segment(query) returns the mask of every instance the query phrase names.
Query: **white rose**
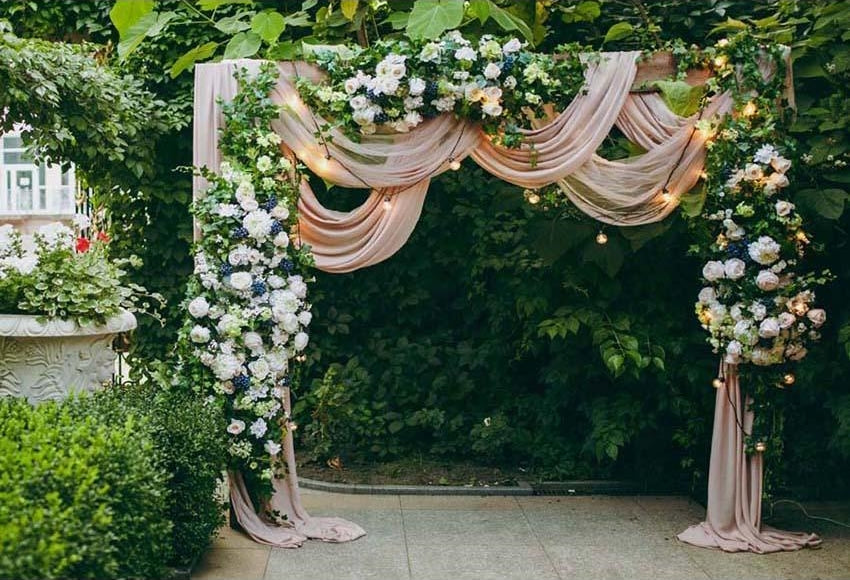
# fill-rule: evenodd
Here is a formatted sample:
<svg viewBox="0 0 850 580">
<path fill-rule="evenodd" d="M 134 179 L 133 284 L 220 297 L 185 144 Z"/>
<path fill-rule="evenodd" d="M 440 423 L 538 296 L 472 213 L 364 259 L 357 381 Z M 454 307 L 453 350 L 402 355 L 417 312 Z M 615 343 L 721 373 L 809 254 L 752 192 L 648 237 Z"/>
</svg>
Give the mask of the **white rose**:
<svg viewBox="0 0 850 580">
<path fill-rule="evenodd" d="M 760 236 L 756 242 L 749 244 L 748 248 L 748 252 L 751 258 L 759 264 L 766 265 L 773 263 L 779 258 L 779 253 L 781 249 L 778 243 L 768 236 Z"/>
<path fill-rule="evenodd" d="M 502 114 L 503 108 L 498 102 L 488 101 L 482 105 L 482 112 L 487 115 L 492 117 L 496 117 Z"/>
<path fill-rule="evenodd" d="M 304 349 L 307 345 L 309 341 L 309 338 L 307 334 L 303 332 L 298 332 L 295 336 L 293 340 L 294 346 L 296 350 L 300 351 Z"/>
<path fill-rule="evenodd" d="M 288 234 L 285 232 L 280 232 L 274 238 L 273 242 L 275 246 L 281 248 L 287 248 L 290 242 Z"/>
<path fill-rule="evenodd" d="M 730 258 L 724 264 L 724 272 L 726 277 L 732 280 L 735 280 L 743 277 L 746 269 L 746 264 L 741 260 L 737 258 Z"/>
<path fill-rule="evenodd" d="M 256 199 L 252 197 L 245 197 L 240 200 L 240 205 L 245 212 L 250 212 L 254 211 L 258 209 L 259 205 Z"/>
<path fill-rule="evenodd" d="M 288 367 L 288 357 L 284 351 L 276 350 L 266 354 L 266 359 L 272 372 L 277 373 L 283 373 L 287 371 Z"/>
<path fill-rule="evenodd" d="M 763 338 L 773 338 L 779 335 L 780 329 L 780 325 L 777 319 L 772 317 L 764 319 L 760 324 L 759 329 L 759 335 Z"/>
<path fill-rule="evenodd" d="M 191 316 L 195 318 L 200 318 L 205 316 L 209 313 L 210 305 L 204 296 L 197 297 L 190 302 L 188 306 L 188 310 Z"/>
<path fill-rule="evenodd" d="M 483 72 L 485 78 L 490 79 L 495 79 L 499 77 L 502 71 L 500 67 L 496 63 L 490 62 L 485 68 Z"/>
<path fill-rule="evenodd" d="M 253 377 L 260 381 L 264 380 L 268 376 L 270 372 L 270 368 L 268 363 L 262 357 L 248 364 L 249 371 Z"/>
<path fill-rule="evenodd" d="M 773 169 L 778 172 L 783 174 L 787 172 L 790 168 L 792 164 L 790 160 L 780 156 L 777 156 L 772 159 L 770 163 Z"/>
<path fill-rule="evenodd" d="M 270 235 L 270 231 L 274 220 L 265 210 L 258 209 L 247 214 L 243 219 L 243 225 L 251 237 L 259 241 L 263 241 Z"/>
<path fill-rule="evenodd" d="M 743 351 L 743 346 L 740 342 L 736 340 L 732 340 L 727 344 L 725 361 L 729 364 L 737 364 Z"/>
<path fill-rule="evenodd" d="M 418 77 L 414 77 L 409 79 L 408 83 L 409 87 L 409 94 L 413 96 L 417 96 L 422 94 L 426 88 L 426 81 Z"/>
<path fill-rule="evenodd" d="M 298 298 L 302 298 L 306 297 L 307 291 L 307 286 L 303 279 L 300 275 L 293 275 L 288 278 L 288 282 L 290 291 Z"/>
<path fill-rule="evenodd" d="M 517 38 L 513 38 L 505 43 L 502 48 L 503 53 L 507 54 L 519 51 L 521 48 L 521 42 Z"/>
<path fill-rule="evenodd" d="M 724 277 L 724 266 L 722 262 L 716 261 L 708 261 L 705 265 L 702 271 L 703 277 L 711 283 Z"/>
<path fill-rule="evenodd" d="M 250 331 L 243 334 L 243 342 L 247 348 L 253 351 L 261 351 L 263 348 L 263 340 L 261 335 L 256 332 Z"/>
<path fill-rule="evenodd" d="M 237 435 L 243 432 L 245 428 L 245 422 L 237 419 L 231 419 L 231 423 L 227 427 L 227 432 L 233 435 Z"/>
<path fill-rule="evenodd" d="M 703 304 L 708 304 L 716 301 L 717 297 L 714 288 L 710 287 L 703 287 L 699 293 L 698 298 L 699 302 Z"/>
<path fill-rule="evenodd" d="M 787 216 L 795 209 L 795 205 L 789 201 L 780 200 L 775 203 L 775 210 L 778 216 L 783 217 Z"/>
<path fill-rule="evenodd" d="M 474 61 L 478 58 L 475 50 L 469 47 L 463 47 L 456 50 L 454 55 L 457 60 Z"/>
<path fill-rule="evenodd" d="M 299 327 L 299 323 L 297 318 L 295 314 L 288 312 L 283 317 L 281 321 L 281 325 L 285 331 L 291 334 L 297 331 Z"/>
<path fill-rule="evenodd" d="M 298 321 L 304 326 L 308 326 L 312 319 L 312 313 L 309 311 L 303 311 L 298 314 Z"/>
<path fill-rule="evenodd" d="M 354 77 L 346 80 L 344 84 L 344 89 L 346 93 L 351 94 L 355 92 L 360 88 L 361 84 L 358 78 Z"/>
<path fill-rule="evenodd" d="M 222 354 L 218 355 L 213 363 L 212 368 L 213 372 L 219 380 L 225 381 L 231 379 L 242 372 L 242 363 L 239 358 L 232 354 Z"/>
<path fill-rule="evenodd" d="M 765 305 L 760 302 L 753 302 L 748 309 L 753 316 L 754 320 L 760 320 L 764 319 L 767 313 Z"/>
<path fill-rule="evenodd" d="M 779 323 L 781 329 L 787 329 L 791 327 L 796 321 L 796 317 L 792 313 L 788 312 L 783 312 L 778 315 L 777 319 Z"/>
<path fill-rule="evenodd" d="M 756 277 L 756 284 L 758 288 L 764 291 L 771 291 L 776 289 L 779 284 L 779 278 L 775 273 L 769 270 L 761 270 Z"/>
<path fill-rule="evenodd" d="M 815 308 L 808 311 L 806 315 L 815 327 L 820 327 L 825 323 L 826 319 L 826 314 L 825 310 L 819 308 Z"/>
<path fill-rule="evenodd" d="M 282 287 L 286 284 L 286 280 L 282 277 L 277 275 L 272 275 L 267 278 L 268 285 L 272 288 L 277 289 Z"/>
<path fill-rule="evenodd" d="M 230 286 L 236 290 L 241 291 L 249 289 L 253 281 L 251 274 L 244 272 L 236 272 L 230 275 Z"/>
<path fill-rule="evenodd" d="M 190 332 L 190 337 L 191 341 L 197 343 L 201 344 L 209 342 L 211 335 L 209 329 L 205 327 L 199 325 L 195 325 Z"/>
<path fill-rule="evenodd" d="M 418 57 L 420 61 L 427 62 L 439 62 L 441 52 L 441 48 L 439 44 L 431 42 L 425 45 L 421 51 Z"/>
<path fill-rule="evenodd" d="M 369 100 L 365 96 L 361 95 L 357 95 L 348 100 L 350 107 L 356 111 L 364 109 L 369 103 Z"/>
<path fill-rule="evenodd" d="M 757 164 L 752 163 L 748 163 L 745 167 L 744 172 L 744 179 L 750 181 L 754 181 L 763 178 L 763 170 L 761 166 Z"/>
<path fill-rule="evenodd" d="M 276 219 L 280 221 L 284 221 L 289 217 L 290 213 L 289 209 L 285 205 L 278 203 L 271 211 L 271 216 Z"/>
</svg>

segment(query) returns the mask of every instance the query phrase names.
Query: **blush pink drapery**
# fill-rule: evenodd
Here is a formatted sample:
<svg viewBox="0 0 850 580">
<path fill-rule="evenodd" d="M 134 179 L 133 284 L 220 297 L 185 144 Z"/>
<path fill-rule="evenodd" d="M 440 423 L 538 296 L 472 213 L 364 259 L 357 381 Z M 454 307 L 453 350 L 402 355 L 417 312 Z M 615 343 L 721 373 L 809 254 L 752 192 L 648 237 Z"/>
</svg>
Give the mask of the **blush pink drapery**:
<svg viewBox="0 0 850 580">
<path fill-rule="evenodd" d="M 536 188 L 556 183 L 575 205 L 600 221 L 620 225 L 637 225 L 662 220 L 676 208 L 678 197 L 695 185 L 705 161 L 704 137 L 695 129 L 696 120 L 726 114 L 732 105 L 729 95 L 718 95 L 702 113 L 685 119 L 672 114 L 657 94 L 628 94 L 635 76 L 637 52 L 605 53 L 587 66 L 584 91 L 548 124 L 525 132 L 525 147 L 510 150 L 492 143 L 477 125 L 446 114 L 427 121 L 409 133 L 367 136 L 355 143 L 335 129 L 326 143 L 315 136 L 325 121 L 312 113 L 299 97 L 294 82 L 298 76 L 319 80 L 322 72 L 304 63 L 279 63 L 280 79 L 271 96 L 283 109 L 273 127 L 288 148 L 312 171 L 330 183 L 372 190 L 364 204 L 349 213 L 323 208 L 306 181 L 301 184 L 299 220 L 301 239 L 311 246 L 318 268 L 330 272 L 348 272 L 377 263 L 393 255 L 406 242 L 420 215 L 430 179 L 450 168 L 450 162 L 468 157 L 495 176 L 519 186 Z M 692 527 L 678 537 L 687 543 L 733 551 L 765 552 L 797 549 L 818 544 L 817 536 L 772 530 L 761 525 L 761 457 L 745 455 L 736 418 L 752 422 L 751 412 L 740 415 L 738 382 L 734 367 L 727 369 L 729 396 L 717 394 L 706 522 Z M 307 536 L 342 542 L 365 534 L 357 525 L 334 518 L 313 519 L 300 507 L 291 434 L 285 442 L 289 476 L 286 481 L 276 481 L 272 505 L 287 515 L 292 527 L 281 528 L 264 521 L 256 513 L 237 474 L 231 480 L 232 501 L 237 518 L 249 534 L 259 542 L 288 547 L 300 545 Z M 216 99 L 230 100 L 238 89 L 233 74 L 238 68 L 256 70 L 261 61 L 242 60 L 196 65 L 195 86 L 194 164 L 216 170 L 221 161 L 216 142 L 222 119 Z M 648 153 L 620 161 L 609 161 L 594 154 L 614 125 Z M 195 195 L 204 188 L 204 180 L 195 178 Z M 388 210 L 382 201 L 391 198 Z"/>
</svg>

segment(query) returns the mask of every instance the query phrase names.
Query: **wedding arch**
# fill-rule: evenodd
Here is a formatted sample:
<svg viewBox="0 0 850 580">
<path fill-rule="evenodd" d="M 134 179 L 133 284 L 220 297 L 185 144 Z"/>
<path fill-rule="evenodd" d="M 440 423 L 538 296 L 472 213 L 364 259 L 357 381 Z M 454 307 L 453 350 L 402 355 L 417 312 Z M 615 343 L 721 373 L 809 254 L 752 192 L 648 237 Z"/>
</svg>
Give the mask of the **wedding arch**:
<svg viewBox="0 0 850 580">
<path fill-rule="evenodd" d="M 187 297 L 188 318 L 181 333 L 182 371 L 227 410 L 231 443 L 230 499 L 239 524 L 258 542 L 293 548 L 309 538 L 346 542 L 366 533 L 357 525 L 337 518 L 311 518 L 300 504 L 289 413 L 290 376 L 308 342 L 309 308 L 307 286 L 311 266 L 329 272 L 349 272 L 384 261 L 404 245 L 418 220 L 431 179 L 469 157 L 489 173 L 526 189 L 553 187 L 585 213 L 606 224 L 630 226 L 660 221 L 675 210 L 681 197 L 701 181 L 706 194 L 696 231 L 699 253 L 706 259 L 696 312 L 720 358 L 706 520 L 679 535 L 683 542 L 730 551 L 774 552 L 818 545 L 818 536 L 770 529 L 761 525 L 763 457 L 774 444 L 768 419 L 773 393 L 795 381 L 791 364 L 803 358 L 826 318 L 811 289 L 826 278 L 797 271 L 809 241 L 801 219 L 785 196 L 793 144 L 781 128 L 794 99 L 786 47 L 764 46 L 745 32 L 709 48 L 643 55 L 639 52 L 585 53 L 575 47 L 553 57 L 527 52 L 519 41 L 483 37 L 477 45 L 451 31 L 438 41 L 417 45 L 387 41 L 366 52 L 346 48 L 314 52 L 308 62 L 223 61 L 195 67 L 194 131 L 196 266 Z M 349 213 L 324 208 L 303 175 L 306 169 L 334 185 L 372 190 L 364 204 Z M 695 113 L 681 116 L 672 111 L 662 95 L 645 88 L 673 79 L 676 88 L 703 87 Z M 614 127 L 647 152 L 619 161 L 596 155 L 603 140 Z M 738 376 L 748 378 L 743 393 Z"/>
</svg>

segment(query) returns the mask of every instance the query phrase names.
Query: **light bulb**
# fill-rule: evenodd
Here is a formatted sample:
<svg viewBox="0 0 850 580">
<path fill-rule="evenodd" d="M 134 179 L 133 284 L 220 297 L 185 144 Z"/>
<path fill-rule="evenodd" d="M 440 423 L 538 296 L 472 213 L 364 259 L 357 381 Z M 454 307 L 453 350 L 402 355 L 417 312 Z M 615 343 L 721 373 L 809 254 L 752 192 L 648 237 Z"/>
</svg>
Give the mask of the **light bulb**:
<svg viewBox="0 0 850 580">
<path fill-rule="evenodd" d="M 532 191 L 532 192 L 528 194 L 527 199 L 527 200 L 530 204 L 535 205 L 539 203 L 541 199 L 539 195 L 535 192 Z"/>
<path fill-rule="evenodd" d="M 708 174 L 704 171 L 701 171 L 699 174 L 699 178 L 703 180 L 705 180 L 708 178 Z"/>
<path fill-rule="evenodd" d="M 728 62 L 728 58 L 724 55 L 718 55 L 714 60 L 714 65 L 716 68 L 720 68 L 724 67 L 727 63 Z"/>
<path fill-rule="evenodd" d="M 298 426 L 297 424 L 290 421 L 288 424 L 288 429 L 289 431 L 293 431 L 297 430 Z"/>
<path fill-rule="evenodd" d="M 389 211 L 392 207 L 392 200 L 390 196 L 386 196 L 383 201 L 383 208 L 385 211 Z"/>
<path fill-rule="evenodd" d="M 715 389 L 719 389 L 725 386 L 725 382 L 722 378 L 718 377 L 717 377 L 712 380 L 712 385 Z"/>
<path fill-rule="evenodd" d="M 596 236 L 596 243 L 602 245 L 606 244 L 608 241 L 608 236 L 602 231 L 600 231 Z"/>
<path fill-rule="evenodd" d="M 751 117 L 755 115 L 757 111 L 757 107 L 753 101 L 749 101 L 744 107 L 742 111 L 743 116 L 747 117 Z"/>
<path fill-rule="evenodd" d="M 661 197 L 662 201 L 666 204 L 670 203 L 674 198 L 673 194 L 668 190 L 666 189 L 665 188 L 661 194 Z"/>
<path fill-rule="evenodd" d="M 790 372 L 789 372 L 784 375 L 783 374 L 782 380 L 783 384 L 787 386 L 790 386 L 794 384 L 796 380 L 796 378 L 794 374 Z"/>
<path fill-rule="evenodd" d="M 764 453 L 766 451 L 767 447 L 766 443 L 762 441 L 758 441 L 755 445 L 755 448 L 756 452 L 760 453 Z"/>
<path fill-rule="evenodd" d="M 449 163 L 449 167 L 452 171 L 456 171 L 460 169 L 461 165 L 459 161 L 454 159 L 450 159 Z"/>
</svg>

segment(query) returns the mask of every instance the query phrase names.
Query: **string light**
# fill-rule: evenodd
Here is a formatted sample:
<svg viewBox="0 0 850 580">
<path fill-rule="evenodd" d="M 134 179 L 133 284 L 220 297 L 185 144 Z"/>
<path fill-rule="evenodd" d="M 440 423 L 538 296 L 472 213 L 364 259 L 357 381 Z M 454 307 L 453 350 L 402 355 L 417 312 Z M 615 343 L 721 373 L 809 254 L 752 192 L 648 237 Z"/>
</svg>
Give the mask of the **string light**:
<svg viewBox="0 0 850 580">
<path fill-rule="evenodd" d="M 716 389 L 724 388 L 725 384 L 725 383 L 724 379 L 720 377 L 715 377 L 712 382 L 712 386 Z"/>
<path fill-rule="evenodd" d="M 809 240 L 805 232 L 801 230 L 798 230 L 795 236 L 797 241 L 798 241 L 805 244 L 809 243 Z"/>
<path fill-rule="evenodd" d="M 742 109 L 742 115 L 746 117 L 750 117 L 754 116 L 757 112 L 757 107 L 753 101 L 749 101 Z"/>
<path fill-rule="evenodd" d="M 782 376 L 782 381 L 785 386 L 790 386 L 794 384 L 796 380 L 794 373 L 789 372 Z"/>
<path fill-rule="evenodd" d="M 290 421 L 288 424 L 288 430 L 291 431 L 295 431 L 298 429 L 298 425 L 295 423 Z"/>
<path fill-rule="evenodd" d="M 755 444 L 755 448 L 756 452 L 760 453 L 764 453 L 766 451 L 767 447 L 766 443 L 763 441 L 759 441 Z"/>
<path fill-rule="evenodd" d="M 527 189 L 524 192 L 524 196 L 526 200 L 529 204 L 535 205 L 539 203 L 541 199 L 538 193 L 535 190 Z"/>
<path fill-rule="evenodd" d="M 709 177 L 708 176 L 707 172 L 703 171 L 702 170 L 699 174 L 699 178 L 703 180 L 705 180 Z"/>
<path fill-rule="evenodd" d="M 461 165 L 461 163 L 457 160 L 453 158 L 449 158 L 449 167 L 452 171 L 456 171 L 460 169 Z"/>
<path fill-rule="evenodd" d="M 600 245 L 605 245 L 608 241 L 608 236 L 604 233 L 605 232 L 600 230 L 598 234 L 596 236 L 596 243 Z"/>
<path fill-rule="evenodd" d="M 302 354 L 299 355 L 295 357 L 297 362 L 302 362 L 306 361 L 306 355 Z"/>
<path fill-rule="evenodd" d="M 717 68 L 722 68 L 727 64 L 728 60 L 728 58 L 724 55 L 718 55 L 714 60 L 714 66 Z"/>
<path fill-rule="evenodd" d="M 392 200 L 390 196 L 386 196 L 383 201 L 383 208 L 385 211 L 389 211 L 392 207 Z"/>
<path fill-rule="evenodd" d="M 668 190 L 665 188 L 661 194 L 661 198 L 664 203 L 667 204 L 673 201 L 674 197 L 672 193 Z"/>
</svg>

